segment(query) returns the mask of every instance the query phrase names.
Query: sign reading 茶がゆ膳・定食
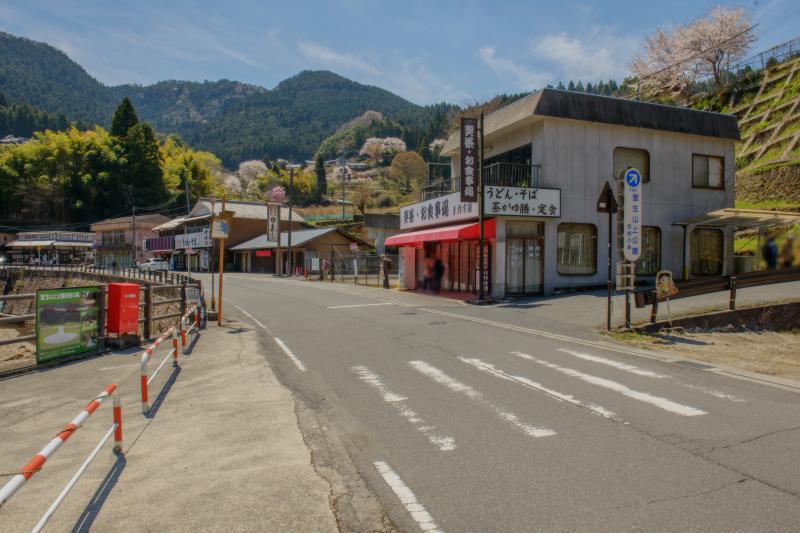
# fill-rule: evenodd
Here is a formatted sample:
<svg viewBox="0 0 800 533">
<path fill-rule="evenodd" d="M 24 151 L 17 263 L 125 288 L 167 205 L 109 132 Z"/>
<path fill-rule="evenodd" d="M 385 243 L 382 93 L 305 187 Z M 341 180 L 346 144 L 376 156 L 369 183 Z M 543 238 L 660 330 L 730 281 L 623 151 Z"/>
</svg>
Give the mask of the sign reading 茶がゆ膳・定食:
<svg viewBox="0 0 800 533">
<path fill-rule="evenodd" d="M 99 287 L 74 287 L 38 290 L 36 296 L 36 335 L 37 363 L 43 363 L 67 356 L 95 350 L 98 346 L 99 328 Z"/>
<path fill-rule="evenodd" d="M 450 194 L 403 207 L 400 214 L 400 228 L 404 229 L 450 223 L 478 218 L 478 211 L 477 202 L 460 202 L 460 191 Z"/>
<path fill-rule="evenodd" d="M 494 215 L 540 217 L 561 217 L 561 189 L 518 187 L 512 187 L 484 185 L 484 214 L 490 216 Z"/>
</svg>

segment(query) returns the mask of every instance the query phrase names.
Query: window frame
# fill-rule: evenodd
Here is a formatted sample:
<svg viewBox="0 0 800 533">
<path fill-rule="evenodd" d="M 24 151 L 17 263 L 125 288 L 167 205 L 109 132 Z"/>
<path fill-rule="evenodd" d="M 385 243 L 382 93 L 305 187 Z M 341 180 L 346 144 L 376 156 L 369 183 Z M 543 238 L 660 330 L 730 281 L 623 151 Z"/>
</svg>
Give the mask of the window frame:
<svg viewBox="0 0 800 533">
<path fill-rule="evenodd" d="M 619 149 L 640 151 L 645 153 L 647 157 L 647 168 L 645 172 L 641 169 L 636 169 L 643 173 L 642 180 L 645 183 L 649 183 L 651 179 L 651 158 L 650 153 L 648 149 L 628 146 L 615 146 L 612 152 L 612 174 L 614 171 L 614 153 Z M 617 179 L 617 175 L 615 174 L 613 179 Z M 631 168 L 630 166 L 625 168 Z"/>
<path fill-rule="evenodd" d="M 691 178 L 692 188 L 700 189 L 721 190 L 725 190 L 726 186 L 725 171 L 725 157 L 719 155 L 699 153 L 694 153 L 693 151 L 691 162 Z M 721 163 L 720 186 L 712 186 L 708 184 L 710 179 L 709 162 L 711 158 L 719 159 Z M 706 185 L 699 185 L 695 184 L 695 157 L 704 157 L 706 162 L 705 176 L 706 180 Z"/>
<path fill-rule="evenodd" d="M 690 251 L 694 251 L 695 241 L 696 240 L 695 233 L 698 232 L 713 232 L 719 235 L 720 243 L 720 253 L 719 268 L 718 272 L 712 273 L 698 273 L 694 267 L 696 259 L 693 256 L 689 266 L 692 277 L 705 277 L 722 276 L 724 271 L 725 263 L 725 236 L 723 230 L 718 228 L 700 227 L 694 227 L 690 235 L 691 240 Z"/>
<path fill-rule="evenodd" d="M 596 275 L 598 271 L 598 258 L 599 236 L 598 228 L 596 224 L 589 222 L 560 222 L 556 227 L 556 271 L 558 275 L 570 277 L 583 277 Z M 558 252 L 558 239 L 559 229 L 561 225 L 572 225 L 589 226 L 593 228 L 595 241 L 594 252 L 594 268 L 592 272 L 582 273 L 563 273 L 560 269 L 560 255 Z"/>
<path fill-rule="evenodd" d="M 641 230 L 649 229 L 653 229 L 657 230 L 658 240 L 658 264 L 655 271 L 646 273 L 636 272 L 634 273 L 638 276 L 654 276 L 662 269 L 663 263 L 663 233 L 660 227 L 661 226 L 643 225 Z M 638 265 L 639 260 L 637 260 Z"/>
</svg>

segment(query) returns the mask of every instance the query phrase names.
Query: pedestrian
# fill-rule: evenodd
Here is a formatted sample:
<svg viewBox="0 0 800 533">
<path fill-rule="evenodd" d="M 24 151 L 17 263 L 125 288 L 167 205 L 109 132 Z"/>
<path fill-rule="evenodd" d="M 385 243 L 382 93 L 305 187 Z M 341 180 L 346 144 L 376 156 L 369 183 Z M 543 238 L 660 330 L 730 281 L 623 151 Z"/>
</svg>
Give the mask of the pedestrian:
<svg viewBox="0 0 800 533">
<path fill-rule="evenodd" d="M 433 279 L 434 259 L 430 255 L 426 255 L 424 265 L 425 266 L 423 282 L 423 290 L 428 291 L 433 291 Z"/>
<path fill-rule="evenodd" d="M 117 263 L 116 261 L 112 261 L 112 272 L 115 276 L 117 272 Z"/>
<path fill-rule="evenodd" d="M 386 290 L 390 288 L 389 281 L 389 273 L 392 266 L 392 262 L 388 255 L 384 253 L 381 257 L 380 263 L 381 277 L 383 281 L 383 286 Z"/>
<path fill-rule="evenodd" d="M 766 263 L 769 270 L 773 270 L 777 267 L 778 251 L 777 246 L 772 236 L 769 236 L 766 242 L 762 248 L 762 255 Z"/>
<path fill-rule="evenodd" d="M 320 280 L 325 280 L 325 274 L 329 267 L 329 261 L 327 258 L 323 258 L 322 263 L 322 267 L 320 271 Z"/>
<path fill-rule="evenodd" d="M 792 268 L 794 261 L 794 237 L 788 235 L 780 250 L 780 262 L 782 268 Z"/>
<path fill-rule="evenodd" d="M 441 282 L 445 269 L 443 262 L 438 256 L 435 260 L 433 268 L 433 290 L 435 293 L 439 293 L 441 289 Z"/>
</svg>

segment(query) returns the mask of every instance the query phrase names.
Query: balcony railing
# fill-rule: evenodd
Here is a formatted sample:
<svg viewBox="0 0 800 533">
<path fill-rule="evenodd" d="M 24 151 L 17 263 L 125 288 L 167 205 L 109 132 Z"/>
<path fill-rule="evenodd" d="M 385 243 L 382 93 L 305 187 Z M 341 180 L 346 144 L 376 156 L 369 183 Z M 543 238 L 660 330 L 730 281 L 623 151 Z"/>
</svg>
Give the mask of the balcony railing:
<svg viewBox="0 0 800 533">
<path fill-rule="evenodd" d="M 484 167 L 484 185 L 515 187 L 540 187 L 541 165 L 502 163 L 494 163 Z M 451 178 L 444 178 L 423 187 L 422 196 L 423 201 L 447 195 L 459 191 L 460 177 L 456 176 Z"/>
</svg>

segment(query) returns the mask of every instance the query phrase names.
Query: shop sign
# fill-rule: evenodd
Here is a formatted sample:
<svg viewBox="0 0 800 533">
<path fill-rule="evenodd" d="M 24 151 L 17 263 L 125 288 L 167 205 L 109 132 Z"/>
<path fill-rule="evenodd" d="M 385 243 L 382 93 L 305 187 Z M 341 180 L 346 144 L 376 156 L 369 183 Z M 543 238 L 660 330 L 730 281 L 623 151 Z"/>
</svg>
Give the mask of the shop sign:
<svg viewBox="0 0 800 533">
<path fill-rule="evenodd" d="M 624 217 L 623 221 L 624 235 L 624 241 L 623 250 L 625 259 L 632 262 L 637 260 L 641 254 L 641 237 L 642 215 L 641 211 L 642 193 L 642 180 L 640 172 L 632 168 L 625 171 L 624 178 Z"/>
<path fill-rule="evenodd" d="M 476 136 L 478 129 L 477 119 L 461 117 L 460 140 L 460 151 L 461 187 L 460 198 L 461 202 L 477 202 L 478 157 L 477 143 Z"/>
<path fill-rule="evenodd" d="M 37 360 L 39 364 L 59 359 L 63 357 L 95 350 L 98 346 L 99 330 L 99 286 L 49 289 L 39 289 L 36 294 L 36 340 Z"/>
<path fill-rule="evenodd" d="M 320 269 L 320 259 L 316 257 L 312 258 L 311 259 L 311 268 L 312 272 L 318 272 Z"/>
<path fill-rule="evenodd" d="M 457 192 L 407 206 L 401 208 L 400 219 L 400 228 L 403 229 L 462 221 L 477 218 L 478 214 L 477 203 L 460 201 L 460 193 Z"/>
<path fill-rule="evenodd" d="M 255 254 L 257 258 L 258 257 L 269 257 L 273 254 L 271 250 L 256 250 Z"/>
<path fill-rule="evenodd" d="M 492 216 L 502 215 L 509 216 L 542 217 L 552 217 L 557 218 L 561 216 L 561 193 L 560 189 L 494 186 L 488 185 L 484 187 L 484 214 Z"/>
<path fill-rule="evenodd" d="M 267 242 L 279 242 L 280 222 L 280 210 L 281 204 L 279 203 L 268 202 L 267 237 Z"/>
<path fill-rule="evenodd" d="M 174 237 L 175 249 L 198 248 L 211 247 L 212 243 L 210 233 L 208 228 L 204 228 L 202 231 L 185 234 L 176 234 Z"/>
<path fill-rule="evenodd" d="M 205 250 L 201 250 L 200 255 L 200 268 L 203 269 L 208 269 L 209 267 L 209 251 L 204 249 Z"/>
</svg>

